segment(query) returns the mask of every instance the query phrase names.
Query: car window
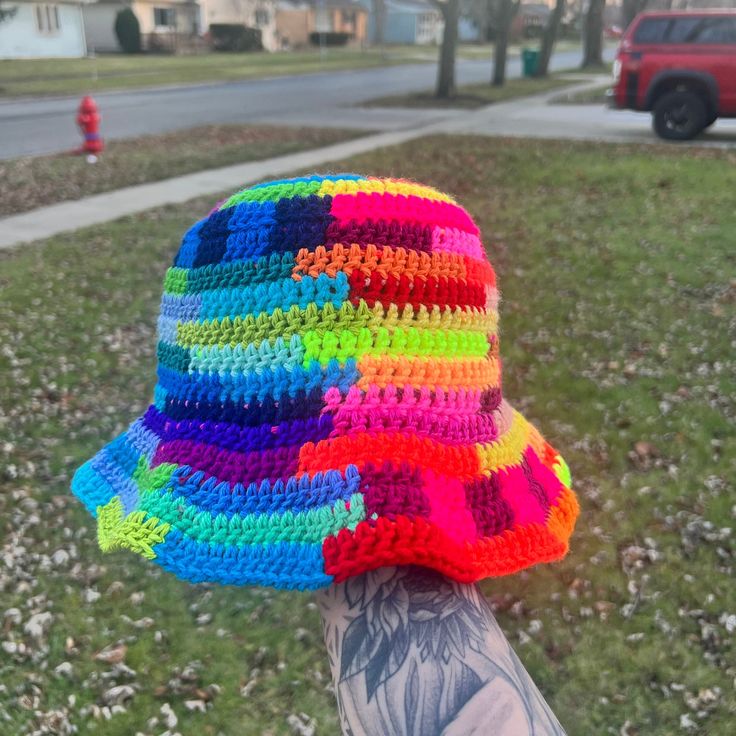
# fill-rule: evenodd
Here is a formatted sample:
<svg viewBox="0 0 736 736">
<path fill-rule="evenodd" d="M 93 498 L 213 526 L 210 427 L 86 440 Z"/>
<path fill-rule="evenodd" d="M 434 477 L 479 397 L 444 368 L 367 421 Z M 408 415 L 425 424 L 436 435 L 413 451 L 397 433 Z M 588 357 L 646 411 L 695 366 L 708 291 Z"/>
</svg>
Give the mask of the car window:
<svg viewBox="0 0 736 736">
<path fill-rule="evenodd" d="M 702 24 L 704 19 L 701 17 L 680 17 L 674 19 L 667 35 L 667 42 L 672 43 L 692 43 Z"/>
<path fill-rule="evenodd" d="M 712 18 L 704 18 L 698 27 L 693 42 L 704 44 L 736 44 L 736 23 L 733 18 L 723 17 L 714 17 Z"/>
<path fill-rule="evenodd" d="M 634 32 L 634 43 L 641 44 L 646 44 L 659 43 L 663 42 L 668 27 L 670 23 L 670 18 L 648 18 L 641 21 Z"/>
</svg>

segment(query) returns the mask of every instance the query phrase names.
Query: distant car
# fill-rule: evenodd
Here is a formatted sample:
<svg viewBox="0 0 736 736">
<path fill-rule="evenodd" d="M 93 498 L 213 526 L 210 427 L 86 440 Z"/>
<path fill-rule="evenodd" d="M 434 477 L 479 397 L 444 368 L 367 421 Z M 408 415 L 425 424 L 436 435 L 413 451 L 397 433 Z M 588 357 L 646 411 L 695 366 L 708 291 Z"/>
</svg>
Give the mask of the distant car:
<svg viewBox="0 0 736 736">
<path fill-rule="evenodd" d="M 616 108 L 652 112 L 654 130 L 660 137 L 670 140 L 691 140 L 720 117 L 736 117 L 736 9 L 683 12 L 646 12 L 638 15 L 626 31 L 619 46 L 613 69 L 613 87 L 609 92 L 609 103 Z"/>
<path fill-rule="evenodd" d="M 620 39 L 623 33 L 623 29 L 617 25 L 612 25 L 604 28 L 604 37 L 607 39 L 616 40 Z"/>
</svg>

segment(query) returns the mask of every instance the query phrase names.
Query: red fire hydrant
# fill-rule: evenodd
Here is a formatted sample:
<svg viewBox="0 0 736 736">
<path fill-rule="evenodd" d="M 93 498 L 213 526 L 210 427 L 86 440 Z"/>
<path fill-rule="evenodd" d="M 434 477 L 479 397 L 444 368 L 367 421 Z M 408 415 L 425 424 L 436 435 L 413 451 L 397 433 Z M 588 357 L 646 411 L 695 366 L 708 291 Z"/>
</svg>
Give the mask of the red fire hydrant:
<svg viewBox="0 0 736 736">
<path fill-rule="evenodd" d="M 96 104 L 90 96 L 84 96 L 81 101 L 76 119 L 84 138 L 84 142 L 78 153 L 87 153 L 90 160 L 96 160 L 96 155 L 100 153 L 104 148 L 104 144 L 99 132 L 99 126 L 101 117 Z"/>
</svg>

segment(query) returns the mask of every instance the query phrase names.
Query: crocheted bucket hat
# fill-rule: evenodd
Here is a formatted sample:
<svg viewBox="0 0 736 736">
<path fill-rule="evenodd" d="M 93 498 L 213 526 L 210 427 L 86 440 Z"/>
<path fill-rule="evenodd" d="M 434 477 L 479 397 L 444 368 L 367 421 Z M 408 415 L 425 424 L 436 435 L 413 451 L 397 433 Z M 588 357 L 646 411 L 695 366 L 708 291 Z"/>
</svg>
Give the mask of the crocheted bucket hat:
<svg viewBox="0 0 736 736">
<path fill-rule="evenodd" d="M 419 564 L 463 582 L 512 573 L 533 564 L 558 559 L 565 555 L 578 510 L 566 463 L 530 423 L 501 397 L 496 277 L 469 214 L 441 191 L 402 180 L 337 174 L 269 182 L 236 193 L 189 230 L 165 279 L 159 322 L 158 367 L 153 403 L 144 415 L 76 472 L 71 488 L 97 519 L 99 546 L 105 551 L 128 547 L 186 580 L 315 589 L 384 565 Z"/>
</svg>

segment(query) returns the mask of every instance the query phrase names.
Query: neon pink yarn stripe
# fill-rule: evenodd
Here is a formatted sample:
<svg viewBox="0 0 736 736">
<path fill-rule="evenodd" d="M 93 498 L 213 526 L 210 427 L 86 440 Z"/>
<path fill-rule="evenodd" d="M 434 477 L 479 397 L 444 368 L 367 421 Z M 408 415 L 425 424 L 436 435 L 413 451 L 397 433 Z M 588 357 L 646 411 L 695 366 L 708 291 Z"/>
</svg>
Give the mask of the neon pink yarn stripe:
<svg viewBox="0 0 736 736">
<path fill-rule="evenodd" d="M 478 237 L 479 231 L 467 212 L 462 207 L 441 201 L 434 201 L 415 196 L 392 195 L 373 193 L 359 193 L 357 194 L 339 194 L 334 196 L 331 208 L 331 214 L 340 220 L 377 220 L 381 219 L 423 223 L 458 229 Z"/>
<path fill-rule="evenodd" d="M 483 260 L 485 257 L 484 249 L 478 236 L 459 229 L 450 227 L 446 228 L 440 227 L 434 227 L 432 230 L 432 251 L 445 251 Z"/>
</svg>

